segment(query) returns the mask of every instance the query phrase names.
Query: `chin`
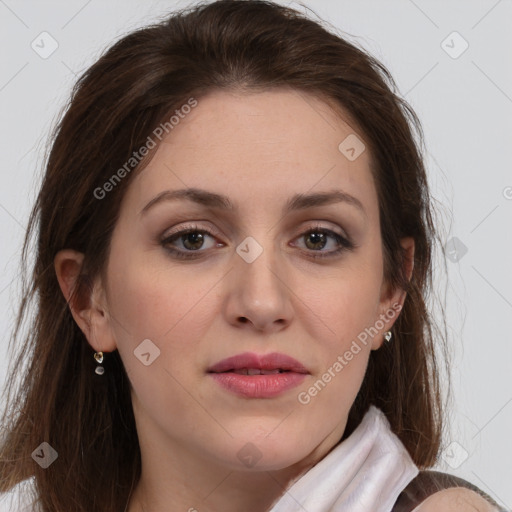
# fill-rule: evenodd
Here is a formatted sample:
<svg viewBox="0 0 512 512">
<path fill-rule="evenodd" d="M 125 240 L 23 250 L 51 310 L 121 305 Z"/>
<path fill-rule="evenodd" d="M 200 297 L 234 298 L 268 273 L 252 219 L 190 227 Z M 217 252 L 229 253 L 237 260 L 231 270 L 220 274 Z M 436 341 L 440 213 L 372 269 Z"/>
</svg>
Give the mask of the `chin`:
<svg viewBox="0 0 512 512">
<path fill-rule="evenodd" d="M 223 463 L 227 465 L 230 469 L 238 471 L 272 471 L 284 469 L 293 465 L 299 462 L 304 458 L 308 456 L 311 450 L 308 450 L 304 443 L 304 436 L 295 437 L 280 435 L 274 431 L 275 435 L 271 434 L 258 440 L 256 435 L 237 436 L 229 442 L 229 446 L 219 454 L 223 459 Z M 224 458 L 228 454 L 228 459 Z"/>
</svg>

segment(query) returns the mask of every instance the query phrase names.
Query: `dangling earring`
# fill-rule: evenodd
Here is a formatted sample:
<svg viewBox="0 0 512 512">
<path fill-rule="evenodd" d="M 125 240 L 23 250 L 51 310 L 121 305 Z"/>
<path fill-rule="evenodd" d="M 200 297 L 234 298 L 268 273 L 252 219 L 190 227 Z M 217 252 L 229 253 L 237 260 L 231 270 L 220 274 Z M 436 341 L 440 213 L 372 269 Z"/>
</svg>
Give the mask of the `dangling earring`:
<svg viewBox="0 0 512 512">
<path fill-rule="evenodd" d="M 392 335 L 391 331 L 388 331 L 384 333 L 384 337 L 387 343 L 388 342 L 391 340 Z"/>
<path fill-rule="evenodd" d="M 101 365 L 101 364 L 103 361 L 103 352 L 96 352 L 94 355 L 94 359 Z M 96 366 L 95 373 L 99 375 L 103 375 L 105 370 L 104 369 L 102 366 Z"/>
</svg>

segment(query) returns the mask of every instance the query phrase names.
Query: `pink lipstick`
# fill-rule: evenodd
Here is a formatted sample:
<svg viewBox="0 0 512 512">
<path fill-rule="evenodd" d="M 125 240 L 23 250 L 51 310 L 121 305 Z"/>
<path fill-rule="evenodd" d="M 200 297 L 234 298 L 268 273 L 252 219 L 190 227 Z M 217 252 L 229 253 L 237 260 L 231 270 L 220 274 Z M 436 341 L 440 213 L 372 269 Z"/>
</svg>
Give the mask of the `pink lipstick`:
<svg viewBox="0 0 512 512">
<path fill-rule="evenodd" d="M 218 384 L 229 391 L 248 398 L 271 398 L 297 386 L 309 375 L 309 371 L 298 361 L 284 354 L 276 353 L 261 355 L 250 353 L 243 353 L 223 360 L 210 367 L 207 371 Z"/>
</svg>

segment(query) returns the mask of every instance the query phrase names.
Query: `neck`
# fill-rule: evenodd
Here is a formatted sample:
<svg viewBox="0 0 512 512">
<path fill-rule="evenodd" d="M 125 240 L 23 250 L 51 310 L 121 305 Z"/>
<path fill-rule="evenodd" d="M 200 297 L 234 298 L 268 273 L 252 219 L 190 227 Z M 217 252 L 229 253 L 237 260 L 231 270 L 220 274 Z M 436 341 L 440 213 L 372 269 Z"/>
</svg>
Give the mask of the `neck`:
<svg viewBox="0 0 512 512">
<path fill-rule="evenodd" d="M 125 512 L 240 512 L 259 512 L 269 509 L 286 491 L 295 481 L 323 458 L 334 448 L 343 433 L 336 430 L 328 435 L 308 456 L 293 464 L 278 470 L 258 470 L 254 469 L 240 470 L 224 466 L 199 453 L 178 444 L 173 444 L 172 449 L 165 450 L 141 444 L 142 471 L 141 477 L 132 494 Z"/>
<path fill-rule="evenodd" d="M 316 446 L 298 460 L 290 452 L 287 458 L 275 463 L 266 465 L 259 463 L 250 468 L 243 467 L 237 459 L 229 463 L 226 458 L 203 451 L 194 444 L 187 444 L 183 435 L 180 439 L 172 438 L 153 422 L 141 415 L 136 415 L 141 457 L 141 478 L 134 488 L 125 512 L 240 512 L 259 512 L 270 509 L 273 505 L 297 479 L 327 455 L 337 444 L 343 434 L 345 423 L 336 424 L 336 428 L 327 433 Z M 136 411 L 138 403 L 136 398 L 134 402 Z"/>
<path fill-rule="evenodd" d="M 314 465 L 314 463 L 305 464 L 303 460 L 301 466 L 294 466 L 275 471 L 234 471 L 220 467 L 207 469 L 198 465 L 193 472 L 183 471 L 173 475 L 172 481 L 163 482 L 144 475 L 144 472 L 133 493 L 126 512 L 240 512 L 259 512 L 270 509 L 272 505 L 286 490 L 293 482 Z"/>
</svg>

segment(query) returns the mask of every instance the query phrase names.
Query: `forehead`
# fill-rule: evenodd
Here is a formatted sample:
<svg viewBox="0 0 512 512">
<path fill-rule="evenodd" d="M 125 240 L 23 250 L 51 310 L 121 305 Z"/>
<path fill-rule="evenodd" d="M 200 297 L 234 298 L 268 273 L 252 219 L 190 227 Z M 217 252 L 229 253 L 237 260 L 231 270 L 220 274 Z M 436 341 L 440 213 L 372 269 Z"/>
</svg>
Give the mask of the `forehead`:
<svg viewBox="0 0 512 512">
<path fill-rule="evenodd" d="M 205 189 L 228 196 L 237 207 L 259 199 L 269 206 L 274 202 L 280 206 L 293 194 L 341 189 L 361 199 L 368 210 L 377 199 L 371 174 L 369 149 L 365 149 L 364 136 L 357 127 L 351 125 L 348 116 L 342 117 L 318 97 L 302 92 L 284 89 L 253 93 L 237 93 L 225 91 L 215 91 L 197 100 L 197 106 L 181 116 L 159 145 L 154 156 L 144 170 L 136 176 L 128 191 L 126 199 L 142 208 L 151 198 L 165 190 L 193 187 Z"/>
</svg>

